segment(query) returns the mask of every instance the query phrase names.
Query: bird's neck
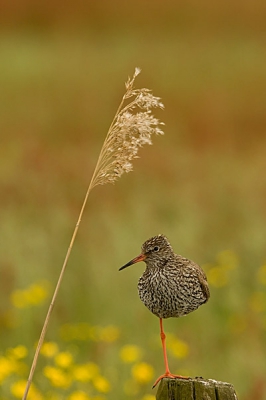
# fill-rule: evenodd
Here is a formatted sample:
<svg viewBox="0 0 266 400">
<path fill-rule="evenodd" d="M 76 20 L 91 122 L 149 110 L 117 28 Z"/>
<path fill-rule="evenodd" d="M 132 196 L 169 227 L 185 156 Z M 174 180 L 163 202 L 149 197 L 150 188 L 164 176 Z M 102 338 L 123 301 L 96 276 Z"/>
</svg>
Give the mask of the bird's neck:
<svg viewBox="0 0 266 400">
<path fill-rule="evenodd" d="M 161 259 L 153 260 L 146 260 L 146 268 L 149 269 L 160 269 L 164 267 L 168 262 L 168 258 L 159 258 Z"/>
</svg>

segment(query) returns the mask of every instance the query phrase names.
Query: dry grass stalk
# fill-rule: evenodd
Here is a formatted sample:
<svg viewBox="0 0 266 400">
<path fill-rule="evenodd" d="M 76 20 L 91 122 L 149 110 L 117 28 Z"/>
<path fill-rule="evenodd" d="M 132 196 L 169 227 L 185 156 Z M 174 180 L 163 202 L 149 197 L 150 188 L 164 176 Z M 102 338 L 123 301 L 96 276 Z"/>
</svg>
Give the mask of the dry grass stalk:
<svg viewBox="0 0 266 400">
<path fill-rule="evenodd" d="M 81 209 L 64 261 L 54 292 L 45 320 L 35 353 L 24 394 L 22 400 L 26 400 L 31 384 L 39 355 L 45 336 L 52 311 L 62 280 L 64 273 L 76 236 L 88 198 L 90 192 L 95 186 L 109 183 L 113 183 L 125 172 L 129 172 L 133 170 L 132 160 L 137 157 L 139 148 L 146 144 L 152 144 L 151 138 L 152 134 L 164 134 L 160 128 L 161 122 L 152 115 L 152 109 L 157 108 L 165 108 L 159 97 L 153 96 L 150 90 L 145 88 L 139 89 L 134 88 L 135 78 L 140 74 L 140 69 L 136 67 L 133 77 L 128 79 L 125 85 L 126 90 L 119 107 L 111 124 L 104 142 L 92 177 L 82 205 Z"/>
</svg>

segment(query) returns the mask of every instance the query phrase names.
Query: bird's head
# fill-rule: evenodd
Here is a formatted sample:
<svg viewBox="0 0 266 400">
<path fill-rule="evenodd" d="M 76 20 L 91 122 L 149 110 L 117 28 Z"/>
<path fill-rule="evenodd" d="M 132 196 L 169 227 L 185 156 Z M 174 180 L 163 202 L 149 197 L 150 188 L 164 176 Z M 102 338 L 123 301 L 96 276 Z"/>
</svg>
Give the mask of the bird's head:
<svg viewBox="0 0 266 400">
<path fill-rule="evenodd" d="M 160 234 L 149 239 L 142 245 L 141 250 L 141 254 L 130 261 L 119 269 L 119 271 L 131 265 L 141 261 L 145 262 L 148 268 L 159 267 L 163 267 L 168 260 L 173 256 L 173 250 L 168 240 L 165 236 Z"/>
</svg>

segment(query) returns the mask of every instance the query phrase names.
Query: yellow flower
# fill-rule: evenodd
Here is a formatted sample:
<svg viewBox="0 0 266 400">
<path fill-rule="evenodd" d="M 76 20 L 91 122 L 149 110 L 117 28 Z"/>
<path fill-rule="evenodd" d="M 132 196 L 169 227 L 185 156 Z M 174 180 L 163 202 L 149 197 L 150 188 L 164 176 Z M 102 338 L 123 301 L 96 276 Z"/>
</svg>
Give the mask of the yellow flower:
<svg viewBox="0 0 266 400">
<path fill-rule="evenodd" d="M 11 301 L 13 305 L 17 308 L 24 308 L 28 306 L 28 303 L 26 298 L 25 297 L 24 292 L 25 291 L 17 289 L 19 290 L 14 290 L 11 294 Z"/>
<path fill-rule="evenodd" d="M 29 304 L 32 305 L 37 305 L 43 302 L 46 298 L 48 294 L 48 287 L 47 283 L 43 282 L 42 283 L 36 284 L 32 284 L 28 289 L 25 294 Z"/>
<path fill-rule="evenodd" d="M 91 363 L 82 364 L 78 365 L 75 365 L 73 369 L 73 378 L 81 382 L 86 382 L 96 377 L 99 373 L 99 368 L 96 364 L 91 362 Z"/>
<path fill-rule="evenodd" d="M 222 287 L 228 284 L 228 274 L 227 270 L 223 267 L 219 266 L 215 266 L 211 268 L 208 273 L 208 280 L 210 284 L 216 287 Z"/>
<path fill-rule="evenodd" d="M 110 390 L 110 384 L 108 380 L 102 376 L 98 375 L 93 380 L 93 384 L 95 388 L 98 392 L 105 393 L 109 392 Z"/>
<path fill-rule="evenodd" d="M 15 382 L 11 387 L 10 389 L 13 396 L 17 398 L 21 398 L 22 397 L 25 390 L 26 384 L 27 382 L 25 380 L 22 380 Z"/>
<path fill-rule="evenodd" d="M 141 348 L 135 345 L 126 345 L 122 347 L 120 351 L 120 356 L 121 360 L 125 363 L 132 363 L 137 361 L 141 358 L 142 354 Z"/>
<path fill-rule="evenodd" d="M 42 347 L 40 351 L 40 353 L 44 356 L 48 358 L 51 358 L 55 356 L 55 355 L 58 351 L 58 345 L 54 342 L 45 342 Z"/>
<path fill-rule="evenodd" d="M 117 340 L 120 334 L 119 329 L 116 327 L 112 325 L 108 325 L 108 326 L 101 328 L 100 333 L 100 340 L 104 341 L 105 342 L 113 342 Z"/>
<path fill-rule="evenodd" d="M 152 366 L 144 362 L 142 362 L 137 364 L 132 367 L 132 375 L 136 381 L 142 384 L 144 384 L 152 380 L 154 375 L 154 370 Z"/>
<path fill-rule="evenodd" d="M 25 380 L 20 380 L 12 384 L 10 390 L 13 396 L 17 398 L 22 398 L 23 395 L 26 387 L 27 381 Z M 35 387 L 33 383 L 32 382 L 27 398 L 30 400 L 43 400 L 43 398 L 39 392 Z"/>
<path fill-rule="evenodd" d="M 179 339 L 173 335 L 169 334 L 167 334 L 167 339 L 168 343 L 167 346 L 172 355 L 177 358 L 185 358 L 188 354 L 189 348 L 187 344 L 183 341 Z"/>
<path fill-rule="evenodd" d="M 26 347 L 22 345 L 19 345 L 13 348 L 8 349 L 8 353 L 9 357 L 16 359 L 22 359 L 26 357 L 28 353 L 28 351 Z"/>
<path fill-rule="evenodd" d="M 49 379 L 52 385 L 56 387 L 67 388 L 71 385 L 72 381 L 72 379 L 70 375 L 57 368 L 50 366 L 46 366 L 43 370 L 43 374 Z"/>
<path fill-rule="evenodd" d="M 59 352 L 55 357 L 55 362 L 59 367 L 64 368 L 68 368 L 73 362 L 73 357 L 71 353 L 69 352 Z"/>
<path fill-rule="evenodd" d="M 85 392 L 81 391 L 76 391 L 72 393 L 68 396 L 68 398 L 66 399 L 71 400 L 89 400 L 91 399 Z"/>
<path fill-rule="evenodd" d="M 205 266 L 208 272 L 208 280 L 210 284 L 216 287 L 221 287 L 226 286 L 229 282 L 230 274 L 230 270 L 237 268 L 239 263 L 238 257 L 233 251 L 229 250 L 225 250 L 217 254 L 217 262 L 214 264 L 206 264 Z"/>
<path fill-rule="evenodd" d="M 14 361 L 9 359 L 5 357 L 0 357 L 0 383 L 6 379 L 15 369 L 15 365 Z"/>
<path fill-rule="evenodd" d="M 28 307 L 32 305 L 38 305 L 42 303 L 46 298 L 48 294 L 48 286 L 47 282 L 42 282 L 37 284 L 33 284 L 29 286 L 29 287 L 23 290 L 17 289 L 19 290 L 14 290 L 11 295 L 11 300 L 14 306 L 18 308 L 23 308 Z"/>
<path fill-rule="evenodd" d="M 264 265 L 262 265 L 259 269 L 257 273 L 257 278 L 258 282 L 264 285 L 266 285 L 266 264 Z"/>
<path fill-rule="evenodd" d="M 156 397 L 154 395 L 146 394 L 148 395 L 144 395 L 142 398 L 142 400 L 156 400 Z"/>
</svg>

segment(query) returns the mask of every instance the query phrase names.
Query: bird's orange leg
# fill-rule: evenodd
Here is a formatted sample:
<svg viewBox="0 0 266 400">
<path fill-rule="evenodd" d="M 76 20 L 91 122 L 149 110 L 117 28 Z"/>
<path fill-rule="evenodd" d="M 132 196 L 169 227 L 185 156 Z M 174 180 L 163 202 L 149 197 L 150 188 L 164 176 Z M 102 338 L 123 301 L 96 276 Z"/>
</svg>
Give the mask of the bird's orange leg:
<svg viewBox="0 0 266 400">
<path fill-rule="evenodd" d="M 162 343 L 164 359 L 165 367 L 165 373 L 158 378 L 155 382 L 153 386 L 153 388 L 158 384 L 161 379 L 166 378 L 179 378 L 188 379 L 188 377 L 186 377 L 179 375 L 175 375 L 170 372 L 169 368 L 167 355 L 166 348 L 166 336 L 163 330 L 163 325 L 162 318 L 160 318 L 160 334 Z"/>
</svg>

